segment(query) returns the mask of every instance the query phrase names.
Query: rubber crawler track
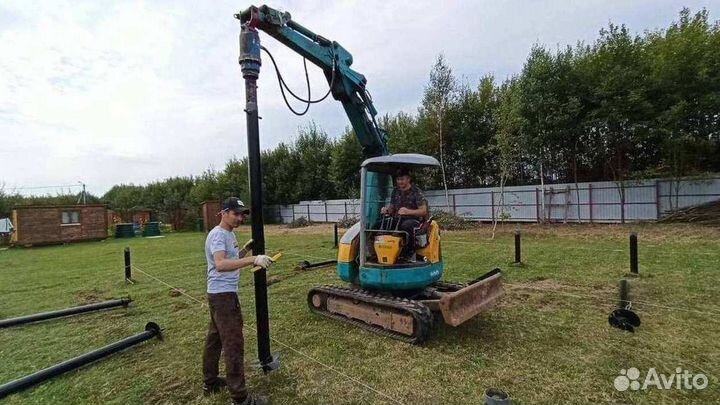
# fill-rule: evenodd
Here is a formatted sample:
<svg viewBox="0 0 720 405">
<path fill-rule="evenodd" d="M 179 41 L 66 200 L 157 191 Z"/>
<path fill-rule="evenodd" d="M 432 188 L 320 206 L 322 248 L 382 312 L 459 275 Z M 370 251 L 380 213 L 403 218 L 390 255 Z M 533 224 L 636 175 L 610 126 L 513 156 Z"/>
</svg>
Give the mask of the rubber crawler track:
<svg viewBox="0 0 720 405">
<path fill-rule="evenodd" d="M 314 287 L 309 291 L 307 299 L 310 311 L 316 314 L 359 327 L 377 334 L 412 344 L 420 344 L 428 339 L 433 323 L 433 315 L 428 307 L 416 301 L 403 298 L 379 295 L 365 290 L 326 285 Z M 312 297 L 316 294 L 322 294 L 326 297 L 333 297 L 354 302 L 363 302 L 379 308 L 391 309 L 395 312 L 401 312 L 412 316 L 414 320 L 414 334 L 406 335 L 375 325 L 369 324 L 364 321 L 350 318 L 337 314 L 330 313 L 326 309 L 327 299 L 323 300 L 321 308 L 315 308 L 312 303 Z"/>
</svg>

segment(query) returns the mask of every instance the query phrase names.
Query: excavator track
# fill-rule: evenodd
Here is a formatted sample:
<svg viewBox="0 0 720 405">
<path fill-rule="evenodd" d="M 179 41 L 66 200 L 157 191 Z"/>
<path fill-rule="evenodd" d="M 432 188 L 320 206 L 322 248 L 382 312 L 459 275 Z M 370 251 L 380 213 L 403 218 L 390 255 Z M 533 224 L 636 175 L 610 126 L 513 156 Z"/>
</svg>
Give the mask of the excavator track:
<svg viewBox="0 0 720 405">
<path fill-rule="evenodd" d="M 314 287 L 308 293 L 308 305 L 311 312 L 342 322 L 354 325 L 377 334 L 412 344 L 420 344 L 428 339 L 433 323 L 433 315 L 428 307 L 419 302 L 403 298 L 381 295 L 364 290 L 326 285 Z"/>
</svg>

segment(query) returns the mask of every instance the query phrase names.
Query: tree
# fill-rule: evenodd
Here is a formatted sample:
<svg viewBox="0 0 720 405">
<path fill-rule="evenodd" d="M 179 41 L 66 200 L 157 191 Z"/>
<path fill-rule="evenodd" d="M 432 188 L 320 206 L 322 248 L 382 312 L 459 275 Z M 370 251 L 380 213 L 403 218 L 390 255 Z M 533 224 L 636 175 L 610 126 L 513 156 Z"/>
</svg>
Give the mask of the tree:
<svg viewBox="0 0 720 405">
<path fill-rule="evenodd" d="M 437 58 L 431 70 L 429 82 L 425 89 L 421 110 L 421 114 L 430 122 L 432 127 L 437 135 L 437 141 L 442 177 L 442 181 L 445 186 L 446 206 L 448 210 L 450 205 L 449 200 L 447 178 L 445 171 L 444 158 L 444 146 L 447 141 L 444 130 L 448 110 L 457 97 L 457 86 L 456 81 L 451 69 L 447 64 L 443 55 L 441 53 Z"/>
<path fill-rule="evenodd" d="M 222 173 L 218 174 L 218 186 L 221 194 L 219 198 L 224 199 L 230 197 L 237 197 L 244 201 L 249 201 L 249 191 L 248 178 L 249 174 L 248 169 L 248 162 L 247 157 L 240 159 L 233 157 L 227 163 Z"/>
<path fill-rule="evenodd" d="M 452 140 L 448 149 L 446 163 L 449 176 L 449 183 L 454 187 L 475 187 L 492 184 L 496 175 L 494 171 L 493 139 L 497 130 L 497 121 L 496 116 L 499 105 L 499 88 L 495 85 L 493 76 L 488 75 L 481 78 L 476 90 L 464 85 L 459 89 L 457 102 L 450 109 L 448 113 L 448 132 L 452 134 Z"/>
<path fill-rule="evenodd" d="M 502 220 L 506 219 L 504 189 L 507 180 L 512 176 L 512 172 L 517 166 L 523 151 L 522 146 L 523 141 L 522 132 L 524 122 L 521 112 L 520 87 L 517 80 L 511 79 L 504 82 L 499 92 L 499 106 L 496 113 L 497 129 L 495 136 L 495 149 L 497 153 L 496 158 L 499 172 L 500 199 L 497 213 L 493 213 L 493 223 L 492 238 L 494 238 L 498 218 Z"/>
<path fill-rule="evenodd" d="M 282 203 L 293 201 L 297 192 L 297 184 L 286 180 L 295 177 L 300 169 L 298 157 L 293 152 L 290 146 L 284 143 L 280 143 L 277 147 L 271 150 L 262 152 L 262 169 L 264 181 L 264 201 L 271 204 Z"/>
<path fill-rule="evenodd" d="M 102 199 L 107 202 L 111 209 L 119 213 L 123 220 L 129 221 L 134 210 L 143 206 L 143 195 L 144 187 L 131 184 L 121 184 L 112 187 L 110 190 L 103 195 Z"/>
<path fill-rule="evenodd" d="M 344 133 L 336 143 L 331 154 L 330 177 L 334 185 L 338 197 L 345 197 L 358 198 L 360 193 L 360 167 L 362 163 L 362 148 L 353 130 L 346 128 Z"/>
<path fill-rule="evenodd" d="M 656 172 L 674 178 L 677 189 L 681 177 L 699 174 L 708 169 L 718 169 L 720 145 L 719 139 L 720 125 L 718 114 L 720 102 L 720 59 L 717 55 L 720 50 L 720 31 L 717 24 L 712 28 L 709 23 L 707 9 L 691 15 L 690 10 L 685 7 L 680 13 L 680 19 L 665 30 L 649 34 L 647 46 L 651 69 L 650 89 L 655 107 L 656 119 L 652 129 L 660 134 L 661 161 Z"/>
<path fill-rule="evenodd" d="M 313 122 L 306 127 L 300 129 L 300 134 L 293 146 L 299 162 L 299 170 L 293 176 L 285 180 L 294 179 L 297 185 L 297 199 L 328 199 L 333 198 L 337 195 L 329 176 L 332 158 L 333 142 L 324 131 Z"/>
<path fill-rule="evenodd" d="M 204 171 L 201 175 L 195 178 L 195 183 L 190 192 L 190 200 L 193 205 L 200 206 L 204 201 L 211 200 L 218 200 L 222 199 L 222 191 L 220 188 L 219 175 L 214 169 L 209 169 Z"/>
</svg>

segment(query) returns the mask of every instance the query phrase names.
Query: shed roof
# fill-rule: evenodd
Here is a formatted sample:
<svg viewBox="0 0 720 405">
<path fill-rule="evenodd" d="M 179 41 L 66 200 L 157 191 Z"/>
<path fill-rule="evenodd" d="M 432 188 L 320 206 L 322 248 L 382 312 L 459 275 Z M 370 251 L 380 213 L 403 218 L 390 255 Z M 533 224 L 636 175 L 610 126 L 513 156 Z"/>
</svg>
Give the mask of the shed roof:
<svg viewBox="0 0 720 405">
<path fill-rule="evenodd" d="M 69 205 L 45 205 L 40 204 L 36 205 L 18 205 L 13 207 L 14 210 L 35 209 L 71 209 L 92 208 L 96 208 L 103 207 L 107 208 L 107 204 L 103 204 Z"/>
</svg>

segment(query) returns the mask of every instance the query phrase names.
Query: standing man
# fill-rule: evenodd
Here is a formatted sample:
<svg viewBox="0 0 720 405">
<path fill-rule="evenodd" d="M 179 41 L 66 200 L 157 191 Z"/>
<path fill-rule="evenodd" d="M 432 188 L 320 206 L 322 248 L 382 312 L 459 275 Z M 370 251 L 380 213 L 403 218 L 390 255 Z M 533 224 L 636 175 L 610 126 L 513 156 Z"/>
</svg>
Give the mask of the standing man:
<svg viewBox="0 0 720 405">
<path fill-rule="evenodd" d="M 203 354 L 204 392 L 209 393 L 216 392 L 227 386 L 234 405 L 261 405 L 263 401 L 248 394 L 245 383 L 244 366 L 244 353 L 243 320 L 238 295 L 239 269 L 254 265 L 268 268 L 273 262 L 271 258 L 265 255 L 244 257 L 252 243 L 250 239 L 240 251 L 233 229 L 239 226 L 246 219 L 250 212 L 238 198 L 230 197 L 224 201 L 221 213 L 221 222 L 209 232 L 205 245 L 205 252 L 208 265 L 207 270 L 207 288 L 210 317 L 209 327 Z M 226 379 L 219 377 L 219 362 L 222 350 L 224 354 Z"/>
<path fill-rule="evenodd" d="M 397 215 L 399 223 L 398 229 L 407 232 L 408 237 L 404 251 L 409 260 L 416 261 L 414 231 L 428 216 L 428 206 L 427 201 L 422 192 L 418 187 L 412 184 L 409 170 L 405 169 L 400 169 L 395 177 L 396 186 L 393 190 L 389 206 L 381 208 L 381 213 L 387 215 Z"/>
</svg>

